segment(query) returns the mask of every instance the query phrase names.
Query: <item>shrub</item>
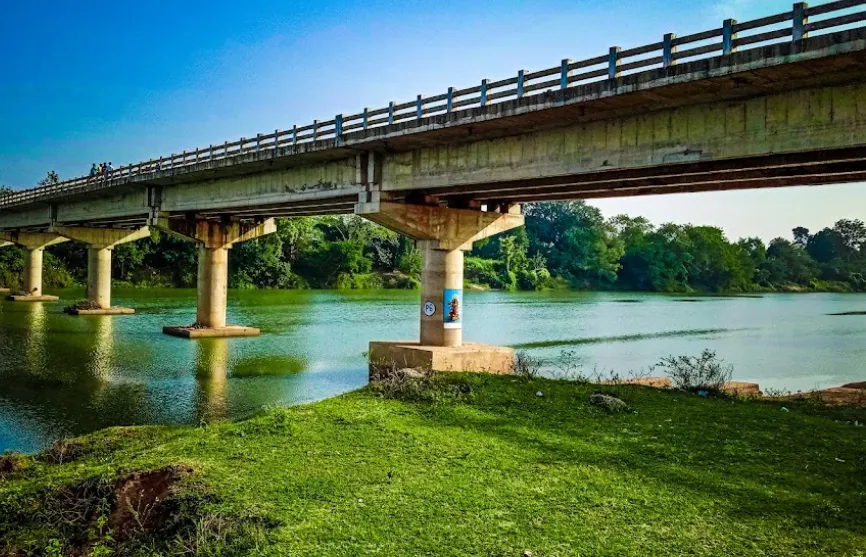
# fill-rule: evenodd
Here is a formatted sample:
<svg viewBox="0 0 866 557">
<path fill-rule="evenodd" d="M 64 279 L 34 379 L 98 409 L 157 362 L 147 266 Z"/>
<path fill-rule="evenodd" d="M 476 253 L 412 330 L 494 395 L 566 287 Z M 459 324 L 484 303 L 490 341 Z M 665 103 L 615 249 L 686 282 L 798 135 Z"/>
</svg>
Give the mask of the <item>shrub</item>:
<svg viewBox="0 0 866 557">
<path fill-rule="evenodd" d="M 514 371 L 515 375 L 521 378 L 529 380 L 536 378 L 539 374 L 543 363 L 541 359 L 531 356 L 525 351 L 521 350 L 515 354 Z"/>
<path fill-rule="evenodd" d="M 713 350 L 704 349 L 699 357 L 683 356 L 662 358 L 656 367 L 667 373 L 671 378 L 674 388 L 686 391 L 693 391 L 705 390 L 719 393 L 724 385 L 732 379 L 733 365 L 724 365 L 724 361 L 718 358 Z"/>
</svg>

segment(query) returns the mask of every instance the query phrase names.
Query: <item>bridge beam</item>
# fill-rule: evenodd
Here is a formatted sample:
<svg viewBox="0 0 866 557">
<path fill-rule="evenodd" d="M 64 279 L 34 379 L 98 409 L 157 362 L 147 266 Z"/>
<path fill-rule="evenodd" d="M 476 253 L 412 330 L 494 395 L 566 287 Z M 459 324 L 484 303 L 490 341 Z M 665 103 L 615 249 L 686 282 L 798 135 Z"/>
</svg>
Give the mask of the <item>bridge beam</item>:
<svg viewBox="0 0 866 557">
<path fill-rule="evenodd" d="M 409 367 L 438 371 L 468 371 L 502 373 L 511 373 L 513 369 L 513 349 L 463 342 L 463 252 L 471 249 L 474 242 L 523 225 L 524 221 L 518 205 L 506 206 L 497 212 L 435 206 L 403 204 L 384 201 L 363 201 L 356 206 L 356 213 L 374 222 L 415 239 L 422 252 L 420 323 L 420 341 L 370 342 L 370 366 L 371 376 L 391 369 Z"/>
<path fill-rule="evenodd" d="M 88 301 L 99 308 L 75 309 L 69 311 L 76 315 L 131 314 L 135 311 L 130 308 L 111 307 L 111 284 L 112 250 L 118 245 L 149 237 L 150 229 L 146 226 L 135 230 L 123 229 L 53 226 L 50 231 L 72 240 L 88 244 L 88 264 L 86 297 Z"/>
<path fill-rule="evenodd" d="M 58 296 L 49 296 L 43 295 L 42 288 L 43 266 L 43 252 L 46 247 L 68 241 L 63 237 L 49 233 L 12 231 L 10 232 L 0 232 L 0 242 L 10 243 L 26 248 L 24 275 L 24 287 L 25 295 L 14 295 L 7 298 L 12 301 L 58 301 Z"/>
<path fill-rule="evenodd" d="M 224 222 L 190 219 L 177 220 L 160 218 L 155 220 L 156 226 L 167 232 L 197 243 L 199 247 L 197 289 L 197 311 L 195 324 L 191 326 L 172 326 L 163 328 L 164 333 L 185 338 L 256 336 L 260 334 L 259 329 L 227 324 L 228 251 L 236 243 L 251 240 L 276 231 L 274 218 L 255 223 Z"/>
</svg>

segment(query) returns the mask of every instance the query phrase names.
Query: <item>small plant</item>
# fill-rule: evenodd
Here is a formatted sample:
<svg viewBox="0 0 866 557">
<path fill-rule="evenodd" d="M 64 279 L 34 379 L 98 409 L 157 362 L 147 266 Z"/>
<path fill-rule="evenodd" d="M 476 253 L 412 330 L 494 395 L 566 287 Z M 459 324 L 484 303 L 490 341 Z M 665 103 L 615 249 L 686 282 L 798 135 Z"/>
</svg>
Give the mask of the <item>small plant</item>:
<svg viewBox="0 0 866 557">
<path fill-rule="evenodd" d="M 668 374 L 671 378 L 674 388 L 690 392 L 701 391 L 707 391 L 719 393 L 724 385 L 732 379 L 733 365 L 724 365 L 724 361 L 717 357 L 715 351 L 704 349 L 699 357 L 685 356 L 669 356 L 663 359 L 655 366 Z"/>
<path fill-rule="evenodd" d="M 91 310 L 102 309 L 101 305 L 95 302 L 88 300 L 83 300 L 75 303 L 75 304 L 65 307 L 63 311 L 70 314 L 80 310 Z"/>
<path fill-rule="evenodd" d="M 525 351 L 521 350 L 515 354 L 514 371 L 515 375 L 526 380 L 531 380 L 538 377 L 543 363 L 541 359 L 531 356 Z"/>
</svg>

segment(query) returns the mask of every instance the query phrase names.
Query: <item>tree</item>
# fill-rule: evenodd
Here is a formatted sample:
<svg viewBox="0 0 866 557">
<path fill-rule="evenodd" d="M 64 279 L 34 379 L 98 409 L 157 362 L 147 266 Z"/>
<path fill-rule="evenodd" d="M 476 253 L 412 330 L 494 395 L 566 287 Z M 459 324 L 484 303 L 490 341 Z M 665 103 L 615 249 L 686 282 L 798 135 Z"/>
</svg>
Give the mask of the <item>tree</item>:
<svg viewBox="0 0 866 557">
<path fill-rule="evenodd" d="M 37 182 L 37 186 L 46 186 L 59 184 L 60 180 L 59 177 L 55 171 L 52 170 L 47 173 L 46 177 Z"/>
</svg>

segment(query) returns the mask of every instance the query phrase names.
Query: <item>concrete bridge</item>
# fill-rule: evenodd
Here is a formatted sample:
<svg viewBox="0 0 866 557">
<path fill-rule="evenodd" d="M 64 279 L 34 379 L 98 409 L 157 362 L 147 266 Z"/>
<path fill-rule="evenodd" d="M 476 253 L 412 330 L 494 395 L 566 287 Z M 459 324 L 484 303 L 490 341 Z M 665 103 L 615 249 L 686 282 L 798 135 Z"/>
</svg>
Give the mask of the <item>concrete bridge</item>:
<svg viewBox="0 0 866 557">
<path fill-rule="evenodd" d="M 188 239 L 200 245 L 196 328 L 165 328 L 166 332 L 190 337 L 258 334 L 254 329 L 225 324 L 228 249 L 234 244 L 275 231 L 273 217 L 354 213 L 418 240 L 423 252 L 420 340 L 412 343 L 371 343 L 371 359 L 442 369 L 510 370 L 510 351 L 461 342 L 463 254 L 475 241 L 521 225 L 520 202 L 866 181 L 866 0 L 843 0 L 811 7 L 799 2 L 788 12 L 746 22 L 724 21 L 720 28 L 684 36 L 666 35 L 657 43 L 624 50 L 614 46 L 601 56 L 582 61 L 564 60 L 557 66 L 480 84 L 385 107 L 187 151 L 122 167 L 98 178 L 83 177 L 48 186 L 15 192 L 0 199 L 0 241 L 27 247 L 26 295 L 16 300 L 44 300 L 41 290 L 41 252 L 54 243 L 71 240 L 89 244 L 88 297 L 105 312 L 119 312 L 110 305 L 110 259 L 112 246 L 146 236 L 150 226 Z"/>
</svg>

